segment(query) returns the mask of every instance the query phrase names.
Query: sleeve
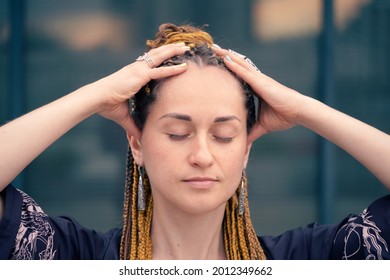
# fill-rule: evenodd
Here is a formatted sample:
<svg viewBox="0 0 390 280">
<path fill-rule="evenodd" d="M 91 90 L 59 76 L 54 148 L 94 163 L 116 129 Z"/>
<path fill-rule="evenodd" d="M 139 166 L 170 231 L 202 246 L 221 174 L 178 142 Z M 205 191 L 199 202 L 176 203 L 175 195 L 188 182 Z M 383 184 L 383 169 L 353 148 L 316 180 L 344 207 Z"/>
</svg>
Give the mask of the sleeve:
<svg viewBox="0 0 390 280">
<path fill-rule="evenodd" d="M 342 259 L 347 260 L 351 259 L 379 260 L 390 259 L 390 253 L 389 249 L 390 241 L 390 195 L 387 195 L 373 202 L 369 207 L 365 209 L 358 215 L 348 217 L 342 224 L 337 232 L 333 242 L 333 246 L 331 255 L 331 259 Z"/>
<path fill-rule="evenodd" d="M 302 260 L 311 259 L 319 260 L 324 259 L 390 259 L 389 247 L 390 241 L 390 194 L 375 201 L 358 215 L 350 215 L 339 224 L 329 225 L 322 225 L 315 223 L 302 227 L 288 231 L 276 237 L 264 236 L 259 239 L 265 250 L 266 254 L 269 259 L 298 259 Z"/>
<path fill-rule="evenodd" d="M 31 259 L 49 260 L 54 259 L 117 259 L 119 255 L 118 252 L 120 236 L 120 229 L 115 229 L 103 234 L 83 227 L 74 220 L 67 217 L 50 217 L 44 213 L 41 207 L 29 196 L 23 192 L 9 185 L 1 194 L 4 198 L 5 206 L 3 218 L 0 222 L 0 259 L 26 260 Z"/>
</svg>

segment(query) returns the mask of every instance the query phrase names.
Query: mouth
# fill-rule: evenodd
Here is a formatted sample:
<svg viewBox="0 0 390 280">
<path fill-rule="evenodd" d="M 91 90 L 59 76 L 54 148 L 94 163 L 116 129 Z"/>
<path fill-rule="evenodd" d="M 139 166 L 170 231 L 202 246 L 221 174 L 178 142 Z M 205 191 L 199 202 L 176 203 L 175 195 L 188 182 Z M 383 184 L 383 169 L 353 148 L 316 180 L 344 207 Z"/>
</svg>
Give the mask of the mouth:
<svg viewBox="0 0 390 280">
<path fill-rule="evenodd" d="M 208 177 L 195 177 L 191 178 L 185 179 L 182 181 L 184 182 L 190 186 L 190 187 L 198 189 L 207 189 L 213 187 L 219 181 L 218 178 Z"/>
</svg>

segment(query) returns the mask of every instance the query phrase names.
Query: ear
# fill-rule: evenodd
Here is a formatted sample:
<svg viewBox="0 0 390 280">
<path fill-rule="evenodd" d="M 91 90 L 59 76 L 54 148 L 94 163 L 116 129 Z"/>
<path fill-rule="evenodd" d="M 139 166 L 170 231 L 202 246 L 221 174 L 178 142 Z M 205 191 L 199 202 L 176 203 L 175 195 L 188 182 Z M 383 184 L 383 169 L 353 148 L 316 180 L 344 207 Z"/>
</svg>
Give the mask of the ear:
<svg viewBox="0 0 390 280">
<path fill-rule="evenodd" d="M 250 153 L 252 145 L 252 142 L 248 142 L 246 148 L 246 152 L 244 158 L 243 166 L 243 170 L 246 169 L 249 158 Z"/>
<path fill-rule="evenodd" d="M 143 166 L 142 147 L 140 139 L 135 138 L 135 137 L 128 134 L 127 135 L 128 141 L 130 146 L 133 157 L 135 161 L 138 166 Z"/>
</svg>

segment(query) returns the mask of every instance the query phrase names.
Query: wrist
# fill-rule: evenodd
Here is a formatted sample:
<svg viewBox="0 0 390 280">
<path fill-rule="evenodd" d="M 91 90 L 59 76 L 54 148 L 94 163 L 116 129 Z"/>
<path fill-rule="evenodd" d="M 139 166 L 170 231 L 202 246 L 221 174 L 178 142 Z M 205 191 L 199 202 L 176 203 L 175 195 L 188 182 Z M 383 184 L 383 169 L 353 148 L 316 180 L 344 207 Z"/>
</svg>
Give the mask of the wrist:
<svg viewBox="0 0 390 280">
<path fill-rule="evenodd" d="M 109 104 L 106 92 L 105 85 L 98 82 L 94 82 L 81 87 L 73 93 L 78 96 L 79 104 L 85 109 L 85 113 L 87 117 L 92 115 L 97 114 L 104 110 Z"/>
<path fill-rule="evenodd" d="M 307 128 L 311 128 L 316 117 L 317 116 L 324 113 L 324 110 L 326 105 L 323 103 L 315 99 L 308 96 L 302 95 L 301 96 L 300 104 L 300 108 L 298 111 L 297 115 L 296 124 L 301 125 Z"/>
</svg>

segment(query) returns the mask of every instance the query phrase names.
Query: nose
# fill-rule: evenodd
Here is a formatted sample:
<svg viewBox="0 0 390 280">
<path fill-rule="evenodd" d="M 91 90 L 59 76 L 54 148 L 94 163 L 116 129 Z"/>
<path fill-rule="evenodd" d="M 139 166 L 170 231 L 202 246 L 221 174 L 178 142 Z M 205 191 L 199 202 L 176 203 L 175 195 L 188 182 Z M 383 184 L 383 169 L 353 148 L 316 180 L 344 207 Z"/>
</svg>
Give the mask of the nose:
<svg viewBox="0 0 390 280">
<path fill-rule="evenodd" d="M 189 153 L 189 161 L 192 166 L 195 166 L 203 168 L 210 167 L 213 163 L 214 160 L 212 152 L 209 146 L 209 144 L 207 140 L 207 136 L 202 137 L 198 136 L 193 139 L 193 144 Z"/>
</svg>

